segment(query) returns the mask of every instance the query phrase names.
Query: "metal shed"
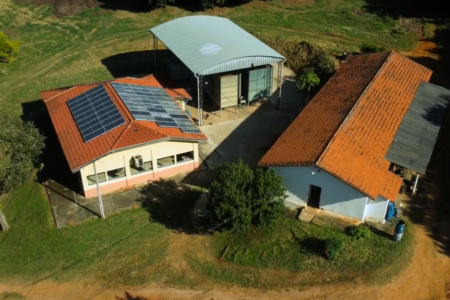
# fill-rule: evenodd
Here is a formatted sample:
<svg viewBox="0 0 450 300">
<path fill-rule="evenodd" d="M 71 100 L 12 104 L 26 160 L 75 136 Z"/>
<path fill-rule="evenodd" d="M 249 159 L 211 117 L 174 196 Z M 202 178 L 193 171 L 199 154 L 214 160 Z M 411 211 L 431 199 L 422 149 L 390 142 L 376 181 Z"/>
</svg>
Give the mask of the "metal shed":
<svg viewBox="0 0 450 300">
<path fill-rule="evenodd" d="M 273 64 L 278 64 L 278 100 L 278 106 L 281 92 L 282 65 L 286 58 L 226 18 L 199 15 L 179 18 L 172 20 L 150 29 L 153 35 L 154 43 L 154 49 L 157 50 L 158 38 L 195 77 L 197 82 L 197 102 L 199 113 L 199 124 L 202 125 L 203 93 L 205 82 L 216 82 L 216 86 L 222 84 L 226 86 L 227 100 L 221 100 L 220 107 L 226 107 L 238 102 L 243 97 L 250 101 L 249 97 L 254 97 L 268 90 L 267 85 L 261 92 L 256 88 L 264 83 L 264 81 L 252 83 L 249 88 L 250 77 L 254 81 L 263 76 L 273 76 L 272 72 L 266 70 L 265 75 L 261 75 L 264 71 L 258 71 L 261 67 Z M 204 77 L 212 74 L 221 74 L 217 84 L 217 78 L 213 80 Z M 179 74 L 183 73 L 182 68 L 174 73 Z M 177 62 L 170 62 L 172 69 Z M 241 86 L 245 79 L 245 89 Z M 155 50 L 155 64 L 157 59 Z M 247 70 L 242 73 L 238 70 Z M 236 87 L 236 92 L 232 88 Z"/>
<path fill-rule="evenodd" d="M 435 146 L 443 120 L 448 109 L 450 98 L 450 90 L 426 82 L 422 82 L 419 87 L 413 100 L 401 123 L 385 157 L 390 162 L 421 174 L 425 174 Z"/>
</svg>

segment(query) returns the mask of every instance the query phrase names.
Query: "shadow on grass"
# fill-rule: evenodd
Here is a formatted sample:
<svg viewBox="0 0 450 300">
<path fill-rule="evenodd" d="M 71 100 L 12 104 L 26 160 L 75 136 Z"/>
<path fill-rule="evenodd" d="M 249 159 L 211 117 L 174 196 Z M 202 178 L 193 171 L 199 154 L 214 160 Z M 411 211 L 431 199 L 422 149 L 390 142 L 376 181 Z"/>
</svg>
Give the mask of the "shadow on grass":
<svg viewBox="0 0 450 300">
<path fill-rule="evenodd" d="M 314 237 L 306 237 L 306 238 L 299 240 L 297 240 L 302 251 L 304 251 L 311 254 L 325 258 L 326 258 L 324 254 L 325 248 L 325 241 L 321 239 Z"/>
<path fill-rule="evenodd" d="M 125 292 L 125 296 L 121 297 L 116 297 L 116 300 L 161 300 L 165 299 L 161 296 L 155 296 L 157 297 L 151 296 L 151 298 L 148 298 L 140 296 L 134 296 L 129 293 L 130 292 Z"/>
<path fill-rule="evenodd" d="M 133 76 L 145 74 L 145 75 L 153 73 L 155 70 L 154 50 L 146 50 L 142 51 L 136 51 L 121 53 L 105 58 L 101 60 L 102 63 L 108 70 L 114 78 L 124 77 L 129 76 Z M 164 56 L 165 50 L 157 50 L 158 54 L 158 58 Z"/>
<path fill-rule="evenodd" d="M 201 190 L 191 188 L 185 185 L 179 184 L 172 180 L 160 180 L 148 184 L 141 190 L 142 196 L 142 206 L 150 215 L 150 220 L 162 224 L 168 228 L 178 232 L 182 232 L 190 234 L 196 234 L 204 232 L 198 222 L 199 217 L 194 210 L 194 208 L 202 193 Z"/>
</svg>

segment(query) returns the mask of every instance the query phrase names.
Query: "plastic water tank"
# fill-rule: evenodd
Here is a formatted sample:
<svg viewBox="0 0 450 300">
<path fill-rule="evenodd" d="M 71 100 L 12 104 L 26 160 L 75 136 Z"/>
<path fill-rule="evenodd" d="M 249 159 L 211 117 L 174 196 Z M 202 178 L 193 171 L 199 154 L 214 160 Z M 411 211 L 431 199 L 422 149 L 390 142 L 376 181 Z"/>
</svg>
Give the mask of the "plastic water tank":
<svg viewBox="0 0 450 300">
<path fill-rule="evenodd" d="M 398 242 L 401 241 L 404 230 L 405 225 L 405 221 L 401 220 L 399 220 L 396 225 L 394 232 L 394 240 Z"/>
</svg>

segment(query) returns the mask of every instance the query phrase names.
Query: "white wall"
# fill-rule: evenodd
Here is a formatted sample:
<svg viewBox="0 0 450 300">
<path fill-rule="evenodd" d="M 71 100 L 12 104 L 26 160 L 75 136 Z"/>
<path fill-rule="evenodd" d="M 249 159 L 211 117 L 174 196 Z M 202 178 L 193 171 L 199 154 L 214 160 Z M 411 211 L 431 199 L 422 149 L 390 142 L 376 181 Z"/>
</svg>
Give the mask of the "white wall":
<svg viewBox="0 0 450 300">
<path fill-rule="evenodd" d="M 386 211 L 388 206 L 389 200 L 381 196 L 377 196 L 376 200 L 369 199 L 367 204 L 366 211 L 366 219 L 377 222 L 381 222 L 384 223 L 385 219 Z"/>
<path fill-rule="evenodd" d="M 316 186 L 321 187 L 320 208 L 326 211 L 341 215 L 361 221 L 364 221 L 364 215 L 368 197 L 331 175 L 324 171 L 317 172 L 317 167 L 270 167 L 283 177 L 284 184 L 288 191 L 287 193 L 288 197 L 286 201 L 291 202 L 286 204 L 301 206 L 306 205 L 309 194 L 309 189 L 311 184 Z"/>
<path fill-rule="evenodd" d="M 130 168 L 130 161 L 133 156 L 138 155 L 142 156 L 144 162 L 149 161 L 153 161 L 153 172 L 161 170 L 157 168 L 157 159 L 190 151 L 194 151 L 194 163 L 198 163 L 198 142 L 190 142 L 164 141 L 158 143 L 150 144 L 126 150 L 119 151 L 108 155 L 96 161 L 96 165 L 97 173 L 99 173 L 125 167 L 126 173 L 126 178 L 116 179 L 117 181 L 128 180 L 134 177 L 142 176 L 142 174 L 131 175 Z M 95 188 L 95 185 L 88 185 L 87 176 L 95 174 L 93 164 L 90 164 L 80 169 L 80 172 L 84 188 L 84 190 Z M 100 185 L 105 185 L 110 183 L 109 181 L 100 183 Z"/>
</svg>

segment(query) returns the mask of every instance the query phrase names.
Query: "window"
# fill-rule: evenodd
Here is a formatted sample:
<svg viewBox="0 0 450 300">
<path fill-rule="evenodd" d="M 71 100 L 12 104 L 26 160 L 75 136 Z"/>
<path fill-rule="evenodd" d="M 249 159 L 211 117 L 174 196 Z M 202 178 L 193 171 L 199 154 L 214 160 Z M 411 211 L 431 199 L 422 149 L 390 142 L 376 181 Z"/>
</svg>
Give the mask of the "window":
<svg viewBox="0 0 450 300">
<path fill-rule="evenodd" d="M 133 156 L 130 161 L 130 171 L 131 175 L 139 174 L 140 173 L 147 172 L 153 170 L 153 168 L 152 161 L 143 162 L 141 166 L 137 166 L 135 160 Z"/>
<path fill-rule="evenodd" d="M 190 161 L 194 160 L 194 152 L 192 151 L 184 153 L 183 153 L 176 155 L 176 159 L 177 163 L 181 163 L 183 162 Z"/>
<path fill-rule="evenodd" d="M 126 168 L 118 168 L 113 170 L 107 171 L 108 180 L 112 180 L 124 177 L 126 176 L 125 169 Z"/>
<path fill-rule="evenodd" d="M 158 168 L 166 167 L 175 164 L 175 160 L 174 156 L 168 156 L 163 158 L 157 159 L 157 162 Z"/>
<path fill-rule="evenodd" d="M 96 179 L 95 175 L 96 174 L 87 176 L 88 184 L 88 185 L 92 185 L 96 184 Z M 97 174 L 98 181 L 99 183 L 107 181 L 106 180 L 106 173 L 104 172 Z"/>
</svg>

